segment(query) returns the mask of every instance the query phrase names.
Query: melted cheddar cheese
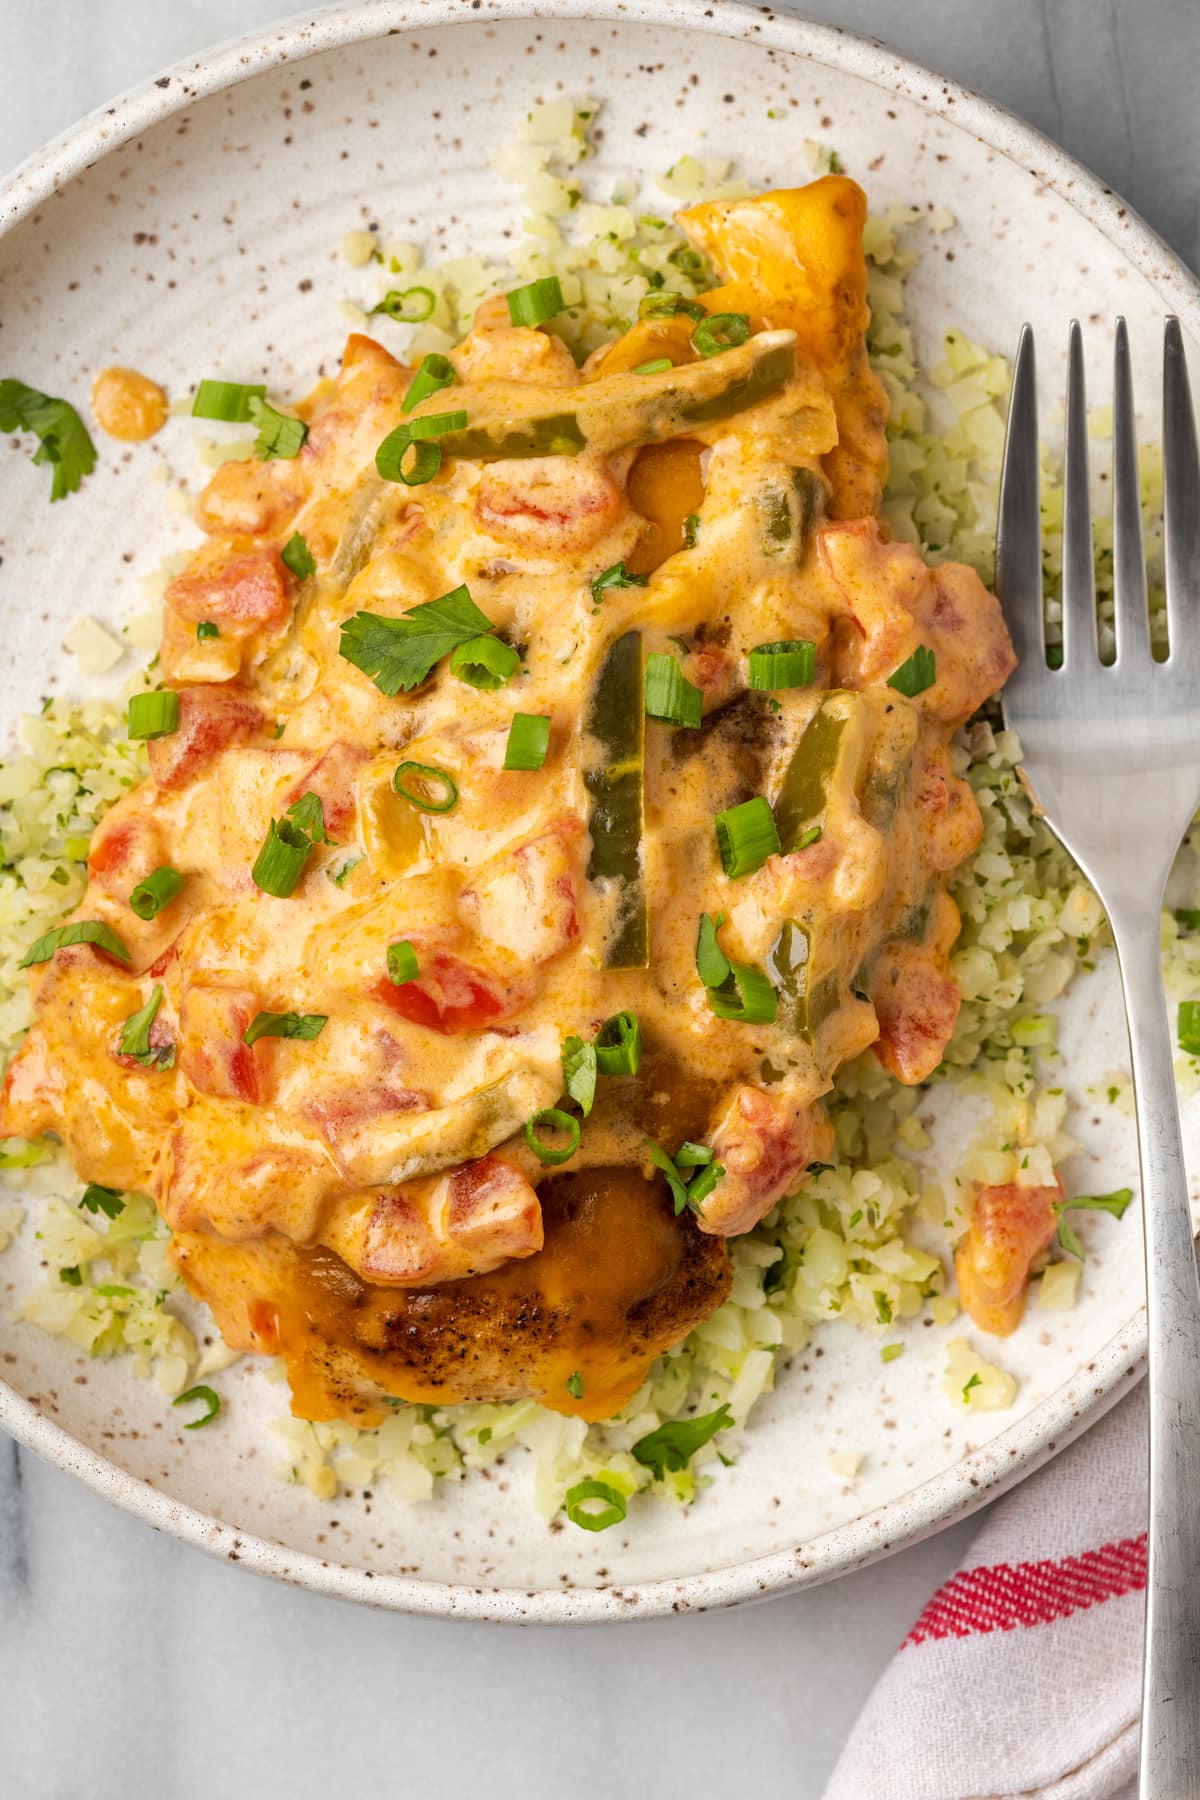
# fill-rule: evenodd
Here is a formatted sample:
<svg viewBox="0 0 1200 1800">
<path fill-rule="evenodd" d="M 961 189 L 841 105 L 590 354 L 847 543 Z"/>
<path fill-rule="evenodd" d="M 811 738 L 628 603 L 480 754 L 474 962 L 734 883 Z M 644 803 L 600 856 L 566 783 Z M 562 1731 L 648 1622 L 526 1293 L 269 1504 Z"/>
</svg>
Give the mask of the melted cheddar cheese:
<svg viewBox="0 0 1200 1800">
<path fill-rule="evenodd" d="M 900 1081 L 922 1082 L 939 1062 L 959 1007 L 947 962 L 959 921 L 943 885 L 981 831 L 973 796 L 950 767 L 950 736 L 1012 668 L 998 605 L 965 567 L 928 568 L 875 519 L 886 461 L 884 396 L 865 359 L 864 196 L 833 176 L 798 191 L 692 209 L 681 222 L 725 277 L 704 307 L 748 321 L 746 340 L 702 356 L 686 314 L 644 319 L 581 371 L 547 330 L 512 326 L 503 298 L 486 302 L 453 359 L 457 383 L 403 413 L 411 374 L 369 337 L 351 336 L 340 371 L 299 409 L 308 438 L 294 459 L 224 464 L 197 504 L 204 542 L 168 591 L 161 672 L 180 700 L 177 728 L 150 744 L 151 779 L 112 808 L 95 835 L 81 918 L 104 921 L 128 947 L 127 965 L 87 943 L 64 948 L 33 973 L 37 1019 L 4 1084 L 0 1133 L 60 1133 L 84 1178 L 150 1193 L 174 1232 L 173 1257 L 234 1346 L 284 1355 L 302 1417 L 379 1420 L 388 1396 L 444 1401 L 533 1395 L 561 1410 L 602 1418 L 633 1394 L 652 1360 L 721 1303 L 731 1280 L 724 1238 L 752 1227 L 831 1146 L 821 1102 L 841 1064 L 871 1046 Z M 344 655 L 349 619 L 394 620 L 463 586 L 520 666 L 492 691 L 469 685 L 444 656 L 413 691 L 392 693 Z M 636 1013 L 646 1050 L 636 1074 L 604 1077 L 572 1160 L 551 1171 L 524 1136 L 525 1121 L 561 1101 L 563 1040 L 592 1037 L 620 1009 Z M 760 1024 L 719 1017 L 696 969 L 701 915 L 721 916 L 720 952 L 771 982 L 776 1017 Z M 273 898 L 250 875 L 273 822 L 315 794 L 323 822 L 293 893 Z M 773 804 L 782 848 L 744 876 L 723 872 L 713 819 L 756 795 Z M 423 486 L 381 477 L 375 451 L 399 423 L 461 412 Z M 645 1159 L 648 1137 L 673 1153 L 683 1138 L 707 1142 L 723 1174 L 680 1218 Z M 671 657 L 702 698 L 698 727 L 643 716 L 648 656 Z M 814 645 L 813 682 L 767 693 L 747 684 L 749 651 L 785 639 Z M 549 750 L 539 770 L 504 767 L 515 712 L 549 718 Z M 181 892 L 148 921 L 129 908 L 133 887 L 164 865 L 183 875 Z M 315 1038 L 244 1037 L 260 1012 L 324 1016 Z M 458 802 L 428 811 L 396 788 L 430 799 L 413 764 L 450 774 Z M 147 1055 L 121 1049 L 124 1023 L 158 993 Z M 933 679 L 911 697 L 889 682 L 918 653 L 932 653 Z M 300 579 L 280 554 L 298 533 L 316 566 Z M 397 984 L 387 955 L 410 944 L 418 973 Z"/>
</svg>

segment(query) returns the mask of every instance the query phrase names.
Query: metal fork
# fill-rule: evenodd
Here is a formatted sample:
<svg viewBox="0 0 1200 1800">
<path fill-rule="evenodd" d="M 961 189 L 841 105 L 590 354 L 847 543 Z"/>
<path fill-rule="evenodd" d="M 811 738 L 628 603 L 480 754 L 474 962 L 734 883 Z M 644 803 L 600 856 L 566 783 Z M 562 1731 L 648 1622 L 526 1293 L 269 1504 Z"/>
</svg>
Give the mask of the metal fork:
<svg viewBox="0 0 1200 1800">
<path fill-rule="evenodd" d="M 1099 658 L 1089 491 L 1082 336 L 1077 322 L 1070 327 L 1064 494 L 1061 668 L 1049 666 L 1044 641 L 1034 337 L 1028 325 L 1022 333 L 1013 380 L 999 511 L 996 585 L 1021 663 L 1001 696 L 1005 721 L 1021 738 L 1029 782 L 1047 821 L 1097 889 L 1112 927 L 1124 990 L 1135 1088 L 1147 1278 L 1150 1434 L 1148 1573 L 1140 1780 L 1140 1800 L 1195 1800 L 1200 1794 L 1200 1292 L 1173 1074 L 1173 1049 L 1161 974 L 1158 921 L 1171 862 L 1200 801 L 1200 467 L 1182 336 L 1177 319 L 1165 328 L 1163 410 L 1168 658 L 1156 663 L 1151 652 L 1128 336 L 1123 319 L 1117 322 L 1114 385 L 1113 506 L 1116 658 L 1106 667 Z"/>
</svg>

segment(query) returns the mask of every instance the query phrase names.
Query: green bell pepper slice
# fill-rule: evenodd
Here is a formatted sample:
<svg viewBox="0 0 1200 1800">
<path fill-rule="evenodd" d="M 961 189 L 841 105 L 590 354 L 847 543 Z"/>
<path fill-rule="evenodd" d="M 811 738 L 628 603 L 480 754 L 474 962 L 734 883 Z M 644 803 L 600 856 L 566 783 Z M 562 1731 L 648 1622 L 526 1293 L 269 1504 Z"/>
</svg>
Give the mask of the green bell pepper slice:
<svg viewBox="0 0 1200 1800">
<path fill-rule="evenodd" d="M 842 981 L 836 970 L 815 978 L 813 967 L 813 934 L 807 925 L 790 918 L 784 921 L 767 955 L 767 973 L 779 996 L 779 1021 L 810 1044 L 823 1022 L 837 1009 L 842 997 Z"/>
<path fill-rule="evenodd" d="M 583 774 L 590 801 L 591 852 L 587 871 L 590 881 L 615 885 L 619 896 L 616 920 L 604 957 L 608 967 L 627 968 L 645 967 L 648 959 L 648 925 L 642 862 L 645 721 L 642 641 L 640 632 L 630 630 L 609 646 L 597 678 L 586 719 L 586 730 L 601 746 L 601 760 Z"/>
<path fill-rule="evenodd" d="M 795 850 L 805 833 L 824 825 L 832 791 L 841 776 L 853 773 L 859 757 L 863 733 L 857 727 L 864 708 L 859 696 L 846 690 L 830 690 L 823 698 L 804 731 L 785 772 L 774 809 L 783 855 Z"/>
<path fill-rule="evenodd" d="M 588 448 L 607 454 L 653 441 L 663 441 L 735 415 L 780 391 L 796 375 L 797 359 L 793 332 L 764 332 L 715 357 L 650 374 L 620 373 L 566 389 L 543 389 L 515 382 L 490 382 L 480 388 L 455 390 L 459 406 L 468 412 L 468 425 L 437 438 L 443 455 L 485 462 L 552 455 L 574 455 Z M 813 454 L 823 453 L 837 437 L 830 404 L 814 398 L 807 435 Z M 436 411 L 440 399 L 435 396 L 428 404 Z"/>
</svg>

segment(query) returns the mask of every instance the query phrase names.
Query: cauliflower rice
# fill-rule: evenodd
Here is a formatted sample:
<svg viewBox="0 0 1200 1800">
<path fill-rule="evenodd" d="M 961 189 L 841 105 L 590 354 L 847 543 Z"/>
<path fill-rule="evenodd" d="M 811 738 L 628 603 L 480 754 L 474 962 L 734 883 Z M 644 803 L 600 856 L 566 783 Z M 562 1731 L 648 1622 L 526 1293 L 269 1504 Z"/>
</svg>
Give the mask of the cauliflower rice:
<svg viewBox="0 0 1200 1800">
<path fill-rule="evenodd" d="M 434 1407 L 403 1404 L 375 1431 L 282 1418 L 273 1423 L 282 1478 L 303 1483 L 321 1499 L 371 1484 L 407 1500 L 429 1498 L 438 1482 L 494 1462 L 518 1445 L 532 1452 L 535 1505 L 549 1518 L 579 1481 L 594 1478 L 627 1499 L 640 1489 L 685 1505 L 731 1461 L 756 1404 L 825 1320 L 845 1316 L 878 1338 L 883 1361 L 903 1353 L 894 1326 L 922 1315 L 949 1332 L 959 1308 L 946 1289 L 950 1247 L 968 1225 L 971 1182 L 1043 1182 L 1075 1146 L 1067 1128 L 1068 1098 L 1057 1081 L 1053 1003 L 1109 942 L 1098 900 L 1034 811 L 1018 777 L 1019 744 L 989 713 L 962 733 L 954 755 L 983 812 L 984 840 L 951 885 L 964 924 L 952 967 L 964 995 L 957 1031 L 935 1080 L 962 1083 L 990 1101 L 989 1122 L 945 1187 L 927 1173 L 928 1137 L 917 1116 L 922 1092 L 902 1087 L 869 1054 L 842 1071 L 829 1103 L 838 1159 L 748 1235 L 730 1241 L 735 1276 L 729 1301 L 664 1358 L 618 1418 L 593 1426 L 525 1402 Z M 348 292 L 339 312 L 358 328 L 397 278 L 434 294 L 433 313 L 417 327 L 376 321 L 387 346 L 413 358 L 454 347 L 484 296 L 519 279 L 558 275 L 569 309 L 555 326 L 581 357 L 625 327 L 645 292 L 664 285 L 689 296 L 711 285 L 711 273 L 669 219 L 674 204 L 749 192 L 725 162 L 683 156 L 656 183 L 662 199 L 647 202 L 630 180 L 595 199 L 581 178 L 598 103 L 557 101 L 528 112 L 517 141 L 493 154 L 495 172 L 521 190 L 524 238 L 505 269 L 472 255 L 427 266 L 420 246 L 352 230 L 341 244 Z M 867 222 L 872 359 L 892 402 L 886 524 L 936 561 L 954 556 L 992 578 L 995 506 L 1010 371 L 1004 358 L 948 329 L 941 363 L 920 371 L 905 308 L 905 281 L 928 234 L 953 228 L 945 211 L 897 207 Z M 168 1230 L 144 1196 L 129 1196 L 115 1219 L 80 1210 L 76 1177 L 51 1142 L 0 1141 L 0 1170 L 14 1198 L 0 1199 L 0 1252 L 23 1230 L 35 1233 L 45 1273 L 17 1314 L 97 1356 L 129 1355 L 133 1370 L 171 1397 L 236 1360 L 221 1344 L 203 1354 L 186 1319 L 199 1316 L 165 1258 Z M 24 752 L 0 766 L 0 1054 L 10 1055 L 31 1019 L 21 958 L 30 942 L 82 898 L 88 838 L 108 805 L 147 774 L 144 747 L 127 741 L 123 704 L 54 701 L 19 726 Z M 946 1402 L 977 1411 L 1009 1407 L 1018 1384 L 957 1331 L 944 1343 Z M 657 1478 L 631 1454 L 635 1442 L 667 1421 L 726 1407 L 731 1423 L 680 1468 Z M 124 642 L 152 646 L 158 621 L 153 607 L 119 634 L 88 619 L 67 638 L 85 674 L 110 667 Z M 1163 942 L 1170 998 L 1200 991 L 1200 936 L 1164 913 Z M 1141 451 L 1156 639 L 1161 639 L 1161 451 Z M 1043 470 L 1044 563 L 1053 636 L 1060 566 L 1061 490 L 1049 460 Z M 1052 1261 L 1039 1282 L 1037 1306 L 1058 1310 L 1075 1304 L 1080 1264 Z M 1102 640 L 1112 647 L 1111 527 L 1096 528 Z M 808 143 L 804 158 L 814 173 L 838 166 L 831 151 Z M 244 447 L 204 441 L 198 452 L 209 466 Z M 941 1256 L 918 1246 L 915 1227 L 943 1232 Z M 1180 1057 L 1180 1079 L 1191 1089 L 1200 1078 L 1195 1058 Z M 852 1480 L 861 1458 L 848 1452 L 833 1473 Z M 1107 1098 L 1126 1104 L 1120 1082 Z"/>
</svg>

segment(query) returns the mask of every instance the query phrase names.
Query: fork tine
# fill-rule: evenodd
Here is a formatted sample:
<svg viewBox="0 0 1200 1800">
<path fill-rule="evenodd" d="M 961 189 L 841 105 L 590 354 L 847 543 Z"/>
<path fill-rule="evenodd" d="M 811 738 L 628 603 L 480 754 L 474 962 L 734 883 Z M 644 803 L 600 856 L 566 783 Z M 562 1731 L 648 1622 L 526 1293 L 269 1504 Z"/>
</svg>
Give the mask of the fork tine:
<svg viewBox="0 0 1200 1800">
<path fill-rule="evenodd" d="M 1136 430 L 1128 334 L 1124 318 L 1118 318 L 1116 327 L 1113 411 L 1113 526 L 1114 618 L 1118 663 L 1149 663 L 1150 649 L 1147 591 L 1143 549 L 1140 493 L 1137 462 Z"/>
<path fill-rule="evenodd" d="M 1171 664 L 1195 669 L 1200 663 L 1200 484 L 1200 461 L 1185 352 L 1179 320 L 1172 317 L 1166 321 L 1164 340 L 1163 414 L 1165 575 Z"/>
<path fill-rule="evenodd" d="M 1098 655 L 1093 546 L 1089 490 L 1086 396 L 1082 334 L 1078 320 L 1070 325 L 1065 446 L 1062 582 L 1063 667 L 1080 664 L 1083 659 L 1094 661 Z"/>
<path fill-rule="evenodd" d="M 1014 369 L 1001 482 L 997 530 L 996 586 L 1020 665 L 1016 680 L 1026 680 L 1045 670 L 1035 344 L 1031 327 L 1027 323 L 1022 329 Z"/>
</svg>

